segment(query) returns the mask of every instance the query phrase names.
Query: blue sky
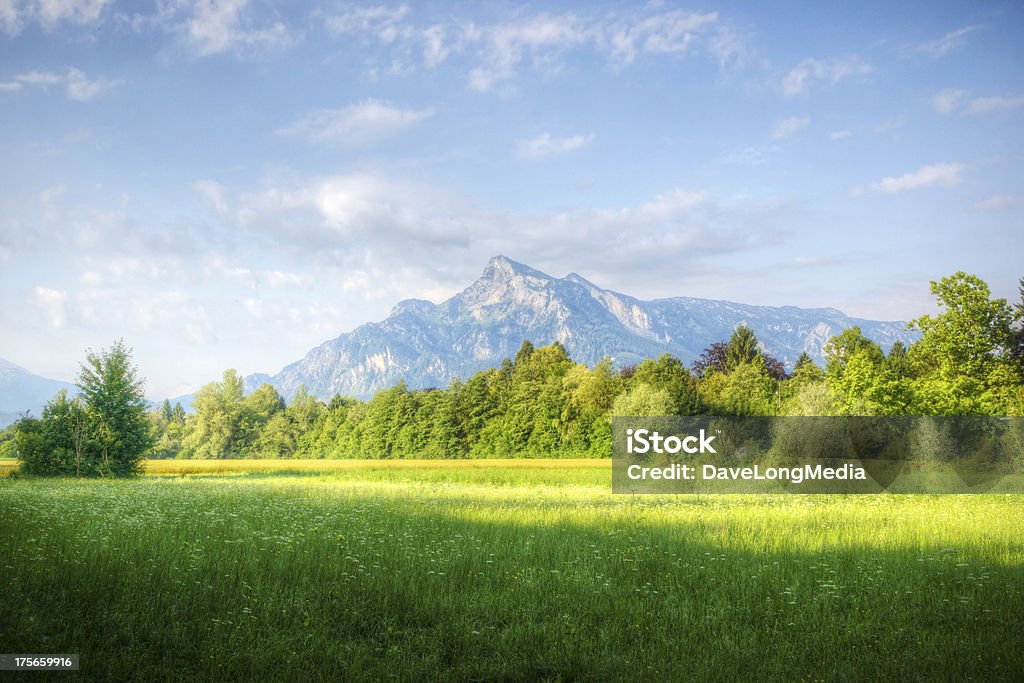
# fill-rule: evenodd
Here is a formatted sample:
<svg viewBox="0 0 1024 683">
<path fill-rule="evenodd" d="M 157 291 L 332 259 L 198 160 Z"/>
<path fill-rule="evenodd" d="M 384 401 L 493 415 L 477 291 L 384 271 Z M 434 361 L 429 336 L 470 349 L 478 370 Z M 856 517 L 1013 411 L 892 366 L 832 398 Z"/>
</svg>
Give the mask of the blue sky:
<svg viewBox="0 0 1024 683">
<path fill-rule="evenodd" d="M 385 315 L 400 298 L 444 299 L 472 282 L 493 254 L 504 254 L 559 277 L 573 270 L 606 287 L 645 298 L 684 294 L 770 305 L 832 306 L 862 317 L 903 320 L 934 309 L 927 282 L 961 269 L 983 276 L 999 296 L 1015 298 L 1016 279 L 1024 273 L 1024 46 L 1024 8 L 1017 3 L 717 3 L 439 3 L 377 4 L 186 0 L 120 3 L 109 0 L 0 0 L 0 289 L 0 356 L 49 377 L 71 379 L 85 350 L 126 339 L 154 396 L 182 394 L 232 368 L 272 373 L 323 340 Z"/>
</svg>

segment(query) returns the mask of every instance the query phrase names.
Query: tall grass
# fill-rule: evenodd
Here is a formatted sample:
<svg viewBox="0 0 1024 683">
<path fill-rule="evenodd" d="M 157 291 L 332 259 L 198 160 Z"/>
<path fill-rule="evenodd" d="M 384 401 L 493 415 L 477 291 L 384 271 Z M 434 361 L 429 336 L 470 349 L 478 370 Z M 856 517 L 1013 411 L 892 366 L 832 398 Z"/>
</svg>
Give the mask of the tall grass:
<svg viewBox="0 0 1024 683">
<path fill-rule="evenodd" d="M 323 463 L 312 469 L 251 461 L 211 473 L 149 465 L 150 476 L 134 481 L 0 480 L 0 639 L 6 652 L 80 652 L 83 676 L 99 680 L 334 680 L 347 678 L 472 680 L 777 679 L 1014 679 L 1024 668 L 1024 500 L 1013 496 L 612 496 L 608 462 Z"/>
</svg>

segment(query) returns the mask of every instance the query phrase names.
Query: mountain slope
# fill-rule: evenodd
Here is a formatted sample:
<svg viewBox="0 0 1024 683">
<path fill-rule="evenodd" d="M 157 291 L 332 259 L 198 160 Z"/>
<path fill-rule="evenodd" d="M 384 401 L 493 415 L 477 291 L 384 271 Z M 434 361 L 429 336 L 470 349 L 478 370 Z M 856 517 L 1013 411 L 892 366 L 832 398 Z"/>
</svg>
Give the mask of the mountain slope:
<svg viewBox="0 0 1024 683">
<path fill-rule="evenodd" d="M 67 389 L 70 395 L 77 392 L 77 388 L 72 384 L 49 379 L 33 374 L 23 368 L 0 358 L 0 428 L 14 422 L 24 411 L 31 411 L 32 415 L 38 417 L 44 405 L 61 389 Z"/>
<path fill-rule="evenodd" d="M 908 342 L 916 337 L 901 323 L 856 319 L 830 308 L 817 309 L 753 306 L 722 301 L 680 297 L 645 301 L 600 288 L 575 273 L 558 279 L 499 255 L 489 262 L 481 277 L 464 291 L 439 304 L 416 299 L 399 302 L 384 321 L 366 324 L 318 346 L 271 378 L 263 375 L 248 377 L 248 388 L 267 380 L 289 399 L 302 384 L 324 401 L 337 393 L 365 398 L 403 378 L 410 387 L 446 386 L 453 378 L 464 378 L 514 355 L 525 338 L 537 345 L 560 341 L 576 361 L 592 364 L 606 356 L 621 365 L 669 352 L 689 364 L 712 342 L 726 340 L 741 322 L 753 328 L 766 351 L 791 367 L 802 351 L 821 362 L 824 344 L 830 337 L 855 324 L 886 349 L 896 340 Z"/>
</svg>

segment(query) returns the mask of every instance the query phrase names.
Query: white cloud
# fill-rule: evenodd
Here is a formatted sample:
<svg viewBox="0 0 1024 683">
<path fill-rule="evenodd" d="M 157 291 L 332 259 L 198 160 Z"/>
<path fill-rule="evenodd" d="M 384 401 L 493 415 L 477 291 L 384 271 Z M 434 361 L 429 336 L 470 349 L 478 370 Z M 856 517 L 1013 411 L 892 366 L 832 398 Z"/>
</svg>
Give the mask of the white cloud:
<svg viewBox="0 0 1024 683">
<path fill-rule="evenodd" d="M 787 96 L 793 96 L 806 92 L 813 81 L 824 81 L 829 82 L 833 85 L 848 77 L 871 73 L 872 68 L 858 56 L 853 55 L 827 60 L 822 60 L 810 58 L 802 61 L 783 78 L 781 85 L 783 94 Z"/>
<path fill-rule="evenodd" d="M 324 26 L 333 36 L 375 41 L 390 53 L 367 69 L 368 76 L 406 75 L 415 71 L 417 58 L 427 70 L 435 68 L 454 54 L 469 55 L 468 85 L 472 90 L 506 92 L 513 90 L 512 84 L 523 69 L 531 69 L 546 76 L 556 75 L 564 69 L 563 56 L 574 50 L 595 52 L 615 67 L 623 67 L 647 55 L 680 55 L 702 49 L 722 66 L 739 61 L 745 52 L 744 42 L 737 31 L 721 22 L 717 13 L 699 13 L 680 10 L 658 11 L 659 4 L 651 3 L 645 7 L 613 12 L 593 10 L 560 13 L 520 13 L 512 19 L 490 23 L 481 23 L 455 18 L 428 25 L 417 25 L 408 6 L 371 5 L 351 8 L 324 18 Z"/>
<path fill-rule="evenodd" d="M 792 116 L 778 121 L 775 126 L 772 133 L 772 139 L 778 140 L 787 138 L 791 136 L 801 129 L 807 126 L 810 122 L 809 117 Z"/>
<path fill-rule="evenodd" d="M 24 84 L 44 87 L 60 84 L 66 81 L 66 76 L 51 72 L 37 71 L 26 72 L 15 77 L 15 80 Z"/>
<path fill-rule="evenodd" d="M 690 281 L 730 256 L 778 244 L 782 236 L 762 210 L 719 200 L 697 188 L 674 188 L 645 201 L 557 211 L 488 210 L 440 185 L 359 173 L 340 176 L 268 178 L 256 189 L 225 186 L 212 179 L 193 184 L 207 201 L 205 215 L 194 216 L 194 206 L 181 221 L 166 215 L 151 217 L 142 201 L 108 209 L 76 202 L 84 187 L 56 188 L 32 199 L 37 207 L 28 236 L 12 242 L 0 238 L 0 253 L 28 268 L 41 250 L 57 279 L 34 291 L 31 284 L 16 297 L 16 316 L 61 328 L 61 336 L 80 349 L 112 329 L 151 348 L 146 353 L 158 370 L 150 376 L 160 388 L 175 386 L 185 369 L 196 384 L 215 376 L 229 362 L 245 372 L 278 368 L 320 341 L 368 320 L 381 319 L 395 300 L 413 295 L 440 301 L 468 284 L 491 255 L 503 253 L 557 275 L 595 243 L 605 244 L 601 270 L 586 272 L 601 283 L 634 292 L 678 294 L 678 279 L 665 286 L 665 271 L 650 268 L 650 263 L 687 263 Z M 192 344 L 215 344 L 236 354 L 227 361 L 212 347 L 201 365 L 167 370 L 158 360 Z"/>
<path fill-rule="evenodd" d="M 584 22 L 573 14 L 559 15 L 540 14 L 520 20 L 486 27 L 471 27 L 466 34 L 467 42 L 479 42 L 483 63 L 470 72 L 470 86 L 477 91 L 489 91 L 498 84 L 511 79 L 522 62 L 529 56 L 534 67 L 550 70 L 558 65 L 560 54 L 569 48 L 582 43 L 587 39 L 588 29 Z"/>
<path fill-rule="evenodd" d="M 194 0 L 188 7 L 188 17 L 182 26 L 187 44 L 199 56 L 208 56 L 231 51 L 239 51 L 282 48 L 290 44 L 294 38 L 282 22 L 276 21 L 264 27 L 256 28 L 251 26 L 246 11 L 250 0 Z"/>
<path fill-rule="evenodd" d="M 123 80 L 115 80 L 98 78 L 90 80 L 82 70 L 71 68 L 68 72 L 66 82 L 66 93 L 68 98 L 74 100 L 82 102 L 92 100 L 100 94 L 123 83 Z"/>
<path fill-rule="evenodd" d="M 917 50 L 936 58 L 942 57 L 965 43 L 964 37 L 968 34 L 978 29 L 978 26 L 968 26 L 947 33 L 941 38 L 918 45 Z"/>
<path fill-rule="evenodd" d="M 48 316 L 52 327 L 56 329 L 63 327 L 65 320 L 65 305 L 67 298 L 67 292 L 38 286 L 33 289 L 33 293 L 30 302 Z"/>
<path fill-rule="evenodd" d="M 689 12 L 682 10 L 674 10 L 668 12 L 644 18 L 637 21 L 628 21 L 613 30 L 610 37 L 611 53 L 614 58 L 629 63 L 634 61 L 639 53 L 659 54 L 685 52 L 718 21 L 718 13 L 712 12 L 703 14 Z M 717 44 L 719 50 L 726 48 L 726 44 L 721 38 Z"/>
<path fill-rule="evenodd" d="M 539 266 L 566 258 L 598 242 L 624 266 L 621 272 L 644 273 L 642 263 L 657 256 L 662 262 L 675 256 L 690 263 L 709 255 L 744 251 L 779 242 L 780 233 L 769 227 L 764 213 L 758 209 L 747 212 L 719 203 L 705 191 L 677 187 L 648 201 L 616 208 L 595 208 L 533 214 L 485 210 L 439 186 L 396 180 L 367 173 L 316 179 L 239 196 L 240 227 L 283 257 L 308 260 L 312 253 L 320 267 L 338 268 L 338 273 L 364 272 L 366 279 L 348 282 L 372 288 L 360 291 L 367 301 L 401 289 L 404 283 L 436 281 L 438 270 L 429 264 L 446 263 L 445 276 L 462 287 L 488 257 L 502 252 Z M 418 255 L 410 262 L 409 253 Z"/>
<path fill-rule="evenodd" d="M 373 99 L 369 99 L 340 109 L 319 109 L 277 131 L 281 135 L 300 135 L 316 142 L 328 142 L 350 146 L 358 146 L 370 144 L 415 125 L 433 114 L 431 109 L 416 110 L 399 108 L 389 103 Z"/>
<path fill-rule="evenodd" d="M 215 210 L 220 215 L 225 215 L 229 212 L 226 194 L 226 188 L 221 184 L 215 181 L 209 180 L 200 180 L 192 183 L 192 188 L 202 196 Z"/>
<path fill-rule="evenodd" d="M 64 73 L 45 71 L 32 71 L 17 75 L 11 83 L 0 83 L 0 91 L 19 91 L 24 86 L 40 87 L 45 91 L 54 86 L 63 86 L 66 95 L 69 99 L 83 102 L 93 100 L 101 94 L 115 88 L 124 83 L 123 79 L 90 78 L 78 68 L 70 68 Z"/>
<path fill-rule="evenodd" d="M 15 0 L 0 0 L 0 28 L 9 35 L 14 36 L 20 33 L 26 24 L 37 23 L 47 30 L 53 30 L 58 24 L 65 23 L 81 25 L 97 23 L 105 7 L 110 4 L 112 0 L 30 0 L 22 2 Z"/>
<path fill-rule="evenodd" d="M 21 30 L 21 23 L 17 4 L 17 0 L 0 0 L 0 27 L 9 35 L 15 35 Z"/>
<path fill-rule="evenodd" d="M 517 154 L 518 158 L 534 159 L 567 152 L 583 148 L 592 143 L 595 138 L 595 134 L 578 135 L 562 138 L 555 138 L 548 133 L 544 133 L 533 138 L 522 140 L 517 144 Z"/>
<path fill-rule="evenodd" d="M 424 43 L 423 52 L 424 63 L 427 68 L 435 68 L 447 58 L 450 52 L 450 47 L 446 42 L 446 35 L 445 28 L 441 25 L 434 25 L 424 30 L 422 34 Z"/>
<path fill-rule="evenodd" d="M 972 114 L 981 114 L 1003 109 L 1013 109 L 1024 106 L 1024 96 L 1008 94 L 996 96 L 969 98 L 969 91 L 962 89 L 946 89 L 937 93 L 933 98 L 933 105 L 939 113 L 948 114 L 960 110 L 964 110 Z"/>
<path fill-rule="evenodd" d="M 937 112 L 945 114 L 950 113 L 957 109 L 967 96 L 968 91 L 960 89 L 945 89 L 935 94 L 932 101 L 934 107 Z"/>
<path fill-rule="evenodd" d="M 753 166 L 762 165 L 767 162 L 768 154 L 778 150 L 776 146 L 770 147 L 749 147 L 729 152 L 722 157 L 722 162 L 727 164 L 746 165 Z"/>
<path fill-rule="evenodd" d="M 404 4 L 396 7 L 383 5 L 363 7 L 354 7 L 340 14 L 328 16 L 325 20 L 326 28 L 333 34 L 338 36 L 350 34 L 354 34 L 364 37 L 371 35 L 377 37 L 381 42 L 392 43 L 401 35 L 405 33 L 408 28 L 402 23 L 409 12 L 409 6 Z"/>
<path fill-rule="evenodd" d="M 837 131 L 832 131 L 830 134 L 830 140 L 836 141 L 848 138 L 852 136 L 852 132 L 848 130 L 839 130 Z"/>
<path fill-rule="evenodd" d="M 1001 109 L 1013 109 L 1024 105 L 1024 96 L 1006 95 L 1001 96 L 996 96 L 975 98 L 969 103 L 968 108 L 971 113 L 985 113 Z"/>
<path fill-rule="evenodd" d="M 894 194 L 912 190 L 938 186 L 947 187 L 960 183 L 960 173 L 966 168 L 960 163 L 941 163 L 923 166 L 916 171 L 896 177 L 887 177 L 869 185 L 865 188 L 855 188 L 853 194 L 861 194 L 866 190 Z"/>
<path fill-rule="evenodd" d="M 1002 194 L 994 194 L 974 204 L 972 208 L 979 211 L 999 211 L 1008 209 L 1017 206 L 1020 202 L 1018 198 L 1013 196 Z"/>
</svg>

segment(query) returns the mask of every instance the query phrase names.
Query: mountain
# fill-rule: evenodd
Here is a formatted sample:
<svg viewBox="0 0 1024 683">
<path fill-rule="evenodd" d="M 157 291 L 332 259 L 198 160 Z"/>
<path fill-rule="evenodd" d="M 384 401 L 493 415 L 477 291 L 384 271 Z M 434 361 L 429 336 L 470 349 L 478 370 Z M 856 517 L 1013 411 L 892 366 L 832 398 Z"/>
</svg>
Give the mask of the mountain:
<svg viewBox="0 0 1024 683">
<path fill-rule="evenodd" d="M 38 417 L 41 413 L 43 406 L 61 389 L 67 389 L 70 395 L 78 392 L 73 384 L 45 378 L 34 374 L 0 357 L 0 427 L 4 427 L 14 422 L 24 411 L 31 411 L 32 415 Z"/>
<path fill-rule="evenodd" d="M 902 323 L 855 319 L 833 308 L 811 309 L 757 306 L 714 300 L 680 297 L 645 301 L 598 287 L 575 273 L 562 278 L 553 277 L 502 256 L 492 258 L 480 278 L 462 292 L 439 304 L 413 299 L 399 302 L 384 321 L 363 325 L 313 349 L 275 375 L 254 375 L 247 378 L 247 390 L 269 381 L 288 399 L 302 384 L 324 401 L 336 394 L 365 398 L 404 379 L 411 388 L 444 387 L 454 378 L 465 378 L 482 369 L 497 366 L 503 358 L 512 357 L 526 338 L 538 346 L 560 341 L 575 361 L 592 364 L 606 356 L 621 366 L 670 352 L 688 365 L 711 343 L 727 339 L 742 322 L 753 328 L 766 351 L 791 367 L 802 351 L 822 362 L 824 345 L 830 337 L 855 325 L 886 349 L 897 339 L 907 343 L 917 338 Z"/>
</svg>

